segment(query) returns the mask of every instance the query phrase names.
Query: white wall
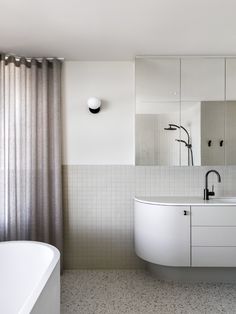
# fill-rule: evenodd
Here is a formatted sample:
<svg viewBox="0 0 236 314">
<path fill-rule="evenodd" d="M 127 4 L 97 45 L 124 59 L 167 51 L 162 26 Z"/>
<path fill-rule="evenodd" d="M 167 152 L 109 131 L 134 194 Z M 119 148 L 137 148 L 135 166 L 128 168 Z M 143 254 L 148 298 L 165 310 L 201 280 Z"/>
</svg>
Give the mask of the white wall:
<svg viewBox="0 0 236 314">
<path fill-rule="evenodd" d="M 210 168 L 204 167 L 143 167 L 125 166 L 125 164 L 134 164 L 134 68 L 132 62 L 65 62 L 64 71 L 64 97 L 63 106 L 64 164 L 70 164 L 63 167 L 64 226 L 65 249 L 64 256 L 64 261 L 66 269 L 77 268 L 134 268 L 143 267 L 142 263 L 135 255 L 133 243 L 133 195 L 153 196 L 160 195 L 202 195 L 203 191 L 205 173 Z M 218 167 L 223 183 L 216 185 L 216 195 L 236 195 L 236 187 L 234 183 L 236 176 L 236 167 Z M 89 96 L 101 97 L 104 102 L 101 112 L 97 115 L 90 114 L 87 108 L 86 101 Z M 216 182 L 216 177 L 212 176 L 210 185 Z M 121 166 L 102 166 L 105 164 L 118 164 Z M 101 164 L 95 167 L 91 164 Z"/>
<path fill-rule="evenodd" d="M 65 62 L 63 70 L 63 83 L 64 89 L 63 94 L 63 112 L 62 116 L 63 130 L 63 164 L 79 165 L 88 164 L 106 165 L 113 164 L 134 164 L 134 116 L 135 109 L 134 98 L 134 66 L 133 62 L 78 62 Z M 88 110 L 87 103 L 87 99 L 92 96 L 99 97 L 102 101 L 102 107 L 99 114 L 91 114 Z"/>
</svg>

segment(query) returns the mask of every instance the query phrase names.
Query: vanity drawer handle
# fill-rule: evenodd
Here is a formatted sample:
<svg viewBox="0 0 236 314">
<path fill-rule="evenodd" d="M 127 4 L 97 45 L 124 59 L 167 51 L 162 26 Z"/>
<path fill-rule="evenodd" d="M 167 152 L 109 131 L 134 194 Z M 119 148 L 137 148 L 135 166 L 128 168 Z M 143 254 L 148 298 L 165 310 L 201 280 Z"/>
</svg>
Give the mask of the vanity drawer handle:
<svg viewBox="0 0 236 314">
<path fill-rule="evenodd" d="M 186 214 L 187 216 L 187 211 L 186 210 L 183 211 L 185 216 Z"/>
</svg>

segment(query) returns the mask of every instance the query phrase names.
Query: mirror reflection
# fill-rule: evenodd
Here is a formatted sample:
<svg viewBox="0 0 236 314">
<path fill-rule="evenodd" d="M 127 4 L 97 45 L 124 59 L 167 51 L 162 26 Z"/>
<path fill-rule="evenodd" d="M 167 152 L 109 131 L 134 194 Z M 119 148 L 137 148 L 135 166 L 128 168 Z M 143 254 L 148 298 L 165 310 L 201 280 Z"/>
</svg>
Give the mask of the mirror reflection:
<svg viewBox="0 0 236 314">
<path fill-rule="evenodd" d="M 180 165 L 180 147 L 179 142 L 175 141 L 180 139 L 180 133 L 178 128 L 175 132 L 168 132 L 164 129 L 171 123 L 178 125 L 180 124 L 180 103 L 162 103 L 158 104 L 143 104 L 143 108 L 137 112 L 136 117 L 136 165 Z"/>
<path fill-rule="evenodd" d="M 190 102 L 166 104 L 156 104 L 156 109 L 149 113 L 145 109 L 145 113 L 136 113 L 136 165 L 179 165 L 188 166 L 211 165 L 236 165 L 236 101 L 203 101 L 201 102 Z"/>
<path fill-rule="evenodd" d="M 187 166 L 236 165 L 236 99 L 236 89 L 231 87 L 236 85 L 236 70 L 234 75 L 233 69 L 236 69 L 236 59 L 204 57 L 182 58 L 153 57 L 145 58 L 136 59 L 136 72 L 135 76 L 136 88 L 136 123 L 135 132 L 136 154 L 136 165 Z"/>
</svg>

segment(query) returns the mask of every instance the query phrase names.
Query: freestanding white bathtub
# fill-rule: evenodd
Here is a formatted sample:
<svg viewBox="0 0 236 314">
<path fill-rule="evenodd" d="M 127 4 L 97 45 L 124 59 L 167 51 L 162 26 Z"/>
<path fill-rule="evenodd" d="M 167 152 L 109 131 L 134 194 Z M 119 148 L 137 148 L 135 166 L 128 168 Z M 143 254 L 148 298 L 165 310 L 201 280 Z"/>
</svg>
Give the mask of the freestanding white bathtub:
<svg viewBox="0 0 236 314">
<path fill-rule="evenodd" d="M 30 241 L 9 241 L 9 242 L 0 242 L 0 313 L 7 314 L 27 314 L 31 313 L 36 314 L 60 314 L 60 252 L 54 247 L 45 243 Z"/>
</svg>

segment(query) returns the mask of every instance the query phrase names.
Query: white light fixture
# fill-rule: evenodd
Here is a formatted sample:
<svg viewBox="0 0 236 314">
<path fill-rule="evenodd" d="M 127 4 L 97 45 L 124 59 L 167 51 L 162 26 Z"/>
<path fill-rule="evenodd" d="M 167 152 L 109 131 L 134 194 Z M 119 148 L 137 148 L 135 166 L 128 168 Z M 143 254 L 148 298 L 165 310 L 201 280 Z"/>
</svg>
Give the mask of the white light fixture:
<svg viewBox="0 0 236 314">
<path fill-rule="evenodd" d="M 87 101 L 88 106 L 91 113 L 95 113 L 94 114 L 99 112 L 100 110 L 101 104 L 101 100 L 95 97 L 90 97 Z"/>
</svg>

